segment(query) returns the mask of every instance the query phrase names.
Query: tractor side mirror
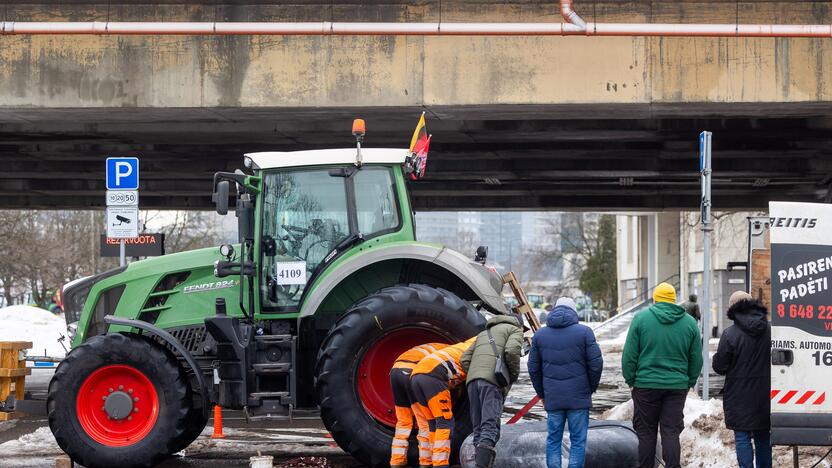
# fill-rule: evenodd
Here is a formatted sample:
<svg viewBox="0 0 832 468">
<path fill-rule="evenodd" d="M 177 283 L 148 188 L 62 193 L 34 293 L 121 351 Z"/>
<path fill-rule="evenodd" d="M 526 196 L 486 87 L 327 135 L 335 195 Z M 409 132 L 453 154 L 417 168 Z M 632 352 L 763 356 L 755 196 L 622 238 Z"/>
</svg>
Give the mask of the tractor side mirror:
<svg viewBox="0 0 832 468">
<path fill-rule="evenodd" d="M 480 263 L 484 265 L 486 263 L 488 252 L 488 247 L 486 246 L 479 246 L 476 250 L 474 261 Z"/>
<path fill-rule="evenodd" d="M 227 180 L 222 180 L 216 184 L 215 191 L 212 198 L 215 203 L 216 207 L 216 212 L 221 215 L 226 215 L 228 211 L 229 183 Z"/>
</svg>

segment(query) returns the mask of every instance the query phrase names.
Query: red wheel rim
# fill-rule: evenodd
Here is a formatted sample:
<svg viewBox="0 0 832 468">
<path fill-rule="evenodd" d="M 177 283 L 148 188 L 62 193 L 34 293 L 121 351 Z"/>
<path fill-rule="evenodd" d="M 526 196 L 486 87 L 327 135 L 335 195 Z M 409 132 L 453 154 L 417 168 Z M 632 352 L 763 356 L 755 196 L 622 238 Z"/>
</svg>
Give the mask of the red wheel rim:
<svg viewBox="0 0 832 468">
<path fill-rule="evenodd" d="M 435 342 L 450 343 L 448 338 L 434 331 L 422 328 L 401 328 L 388 333 L 372 343 L 362 356 L 358 369 L 356 378 L 358 394 L 365 409 L 374 419 L 387 426 L 394 427 L 396 422 L 392 392 L 390 386 L 390 370 L 396 358 L 404 352 L 413 347 L 424 343 Z"/>
<path fill-rule="evenodd" d="M 152 430 L 158 416 L 159 402 L 155 387 L 145 374 L 129 365 L 109 365 L 99 368 L 87 377 L 81 386 L 76 403 L 76 409 L 80 425 L 93 440 L 110 447 L 121 447 L 131 445 L 141 440 Z M 122 413 L 116 412 L 114 417 L 110 415 L 117 399 Z M 104 406 L 111 403 L 110 412 Z"/>
</svg>

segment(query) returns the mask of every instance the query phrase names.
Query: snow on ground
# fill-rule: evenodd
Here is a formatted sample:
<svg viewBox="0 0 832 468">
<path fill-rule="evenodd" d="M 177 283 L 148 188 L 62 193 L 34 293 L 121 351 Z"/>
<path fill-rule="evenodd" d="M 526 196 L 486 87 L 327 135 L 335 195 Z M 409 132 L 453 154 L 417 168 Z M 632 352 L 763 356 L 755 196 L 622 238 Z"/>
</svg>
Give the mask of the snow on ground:
<svg viewBox="0 0 832 468">
<path fill-rule="evenodd" d="M 684 410 L 684 429 L 680 437 L 682 449 L 681 466 L 696 468 L 721 468 L 735 465 L 736 456 L 733 432 L 725 427 L 722 400 L 712 399 L 706 402 L 692 391 L 687 398 Z M 633 401 L 629 400 L 604 412 L 601 419 L 631 421 L 633 416 Z M 823 456 L 828 447 L 800 447 L 801 466 L 810 466 Z M 790 447 L 775 447 L 773 451 L 773 466 L 778 467 L 792 466 L 792 453 Z M 832 460 L 827 460 L 817 465 L 819 467 L 832 467 Z"/>
<path fill-rule="evenodd" d="M 602 346 L 623 346 L 626 340 L 627 334 L 628 336 L 629 327 L 624 331 L 614 338 L 599 341 L 598 344 Z"/>
<path fill-rule="evenodd" d="M 49 427 L 40 427 L 33 432 L 26 434 L 15 440 L 11 440 L 4 443 L 0 444 L 0 452 L 5 457 L 19 456 L 30 457 L 35 457 L 51 455 L 59 455 L 63 453 L 58 446 L 51 432 Z"/>
<path fill-rule="evenodd" d="M 45 349 L 48 356 L 57 357 L 64 357 L 66 351 L 57 340 L 63 335 L 66 335 L 66 325 L 63 316 L 54 314 L 46 310 L 35 307 L 23 305 L 16 305 L 0 309 L 0 341 L 31 341 L 33 345 L 32 349 L 28 351 L 28 355 L 42 355 Z"/>
</svg>

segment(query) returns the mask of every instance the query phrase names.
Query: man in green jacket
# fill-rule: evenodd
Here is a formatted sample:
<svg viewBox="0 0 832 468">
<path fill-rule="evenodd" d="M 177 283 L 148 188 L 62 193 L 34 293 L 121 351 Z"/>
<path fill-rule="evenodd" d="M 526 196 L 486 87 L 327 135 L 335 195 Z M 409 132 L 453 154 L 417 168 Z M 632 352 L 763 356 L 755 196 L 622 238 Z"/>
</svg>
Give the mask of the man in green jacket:
<svg viewBox="0 0 832 468">
<path fill-rule="evenodd" d="M 475 343 L 461 356 L 460 363 L 467 372 L 466 382 L 470 405 L 470 410 L 473 426 L 473 442 L 476 449 L 475 462 L 477 467 L 492 467 L 496 453 L 494 448 L 499 438 L 500 422 L 505 396 L 519 375 L 523 336 L 522 318 L 515 315 L 495 315 L 488 320 L 486 330 L 479 334 Z M 508 386 L 502 388 L 498 383 L 495 375 L 496 355 L 501 356 L 509 374 Z M 488 334 L 493 338 L 493 348 Z"/>
<path fill-rule="evenodd" d="M 631 388 L 634 406 L 633 425 L 639 440 L 639 467 L 652 468 L 654 464 L 658 428 L 661 432 L 662 455 L 665 468 L 680 468 L 680 449 L 679 436 L 684 427 L 683 411 L 688 390 L 694 386 L 702 368 L 702 338 L 696 322 L 683 308 L 675 304 L 676 294 L 672 285 L 663 282 L 655 288 L 653 295 L 654 305 L 634 317 L 627 336 L 622 357 L 623 378 Z"/>
</svg>

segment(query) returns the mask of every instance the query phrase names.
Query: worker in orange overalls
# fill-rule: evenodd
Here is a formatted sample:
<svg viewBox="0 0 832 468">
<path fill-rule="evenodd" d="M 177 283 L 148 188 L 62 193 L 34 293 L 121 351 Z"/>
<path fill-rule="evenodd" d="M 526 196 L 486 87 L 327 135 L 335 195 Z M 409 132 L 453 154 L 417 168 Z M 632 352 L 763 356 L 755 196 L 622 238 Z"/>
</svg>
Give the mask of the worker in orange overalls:
<svg viewBox="0 0 832 468">
<path fill-rule="evenodd" d="M 413 428 L 413 419 L 415 415 L 418 429 L 417 437 L 419 449 L 419 463 L 423 466 L 430 466 L 432 462 L 432 456 L 429 424 L 422 412 L 415 408 L 416 400 L 412 392 L 410 379 L 412 370 L 419 361 L 431 354 L 448 346 L 448 344 L 440 343 L 428 343 L 411 348 L 397 357 L 390 372 L 390 380 L 397 420 L 394 437 L 392 441 L 390 463 L 391 467 L 407 466 L 407 454 L 409 446 L 409 438 Z"/>
<path fill-rule="evenodd" d="M 453 428 L 453 418 L 451 390 L 465 382 L 466 374 L 460 363 L 461 356 L 475 341 L 477 337 L 473 337 L 466 341 L 453 345 L 437 351 L 424 358 L 414 367 L 411 377 L 411 387 L 418 403 L 416 409 L 422 412 L 429 425 L 432 450 L 432 464 L 434 468 L 449 468 L 451 449 L 451 436 Z"/>
</svg>

